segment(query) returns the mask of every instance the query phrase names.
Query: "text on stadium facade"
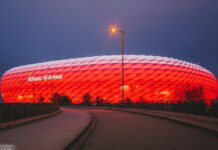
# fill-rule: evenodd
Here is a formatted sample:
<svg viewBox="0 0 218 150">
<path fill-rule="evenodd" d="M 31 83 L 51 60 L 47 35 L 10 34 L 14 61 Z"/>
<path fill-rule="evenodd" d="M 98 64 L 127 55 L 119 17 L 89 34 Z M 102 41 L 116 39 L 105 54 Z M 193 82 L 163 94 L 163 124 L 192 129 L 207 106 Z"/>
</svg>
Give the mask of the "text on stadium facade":
<svg viewBox="0 0 218 150">
<path fill-rule="evenodd" d="M 28 82 L 36 81 L 40 81 L 55 80 L 59 80 L 63 78 L 62 74 L 58 75 L 50 75 L 36 76 L 32 76 L 28 77 Z"/>
</svg>

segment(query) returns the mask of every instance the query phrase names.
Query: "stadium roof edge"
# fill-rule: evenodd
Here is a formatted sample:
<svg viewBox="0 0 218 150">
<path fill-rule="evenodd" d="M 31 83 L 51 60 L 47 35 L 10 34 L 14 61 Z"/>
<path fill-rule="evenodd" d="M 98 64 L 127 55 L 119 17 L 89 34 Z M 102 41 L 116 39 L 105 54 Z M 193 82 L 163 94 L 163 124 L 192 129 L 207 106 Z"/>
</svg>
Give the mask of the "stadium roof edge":
<svg viewBox="0 0 218 150">
<path fill-rule="evenodd" d="M 42 62 L 26 65 L 19 66 L 12 68 L 4 73 L 7 74 L 11 72 L 16 72 L 16 70 L 19 70 L 25 68 L 36 67 L 45 65 L 55 65 L 60 63 L 62 64 L 72 62 L 77 62 L 88 61 L 105 60 L 112 59 L 121 60 L 121 55 L 103 55 L 99 56 L 95 56 L 87 57 L 75 58 L 58 60 L 52 61 Z M 208 73 L 214 76 L 210 71 L 199 65 L 181 60 L 172 58 L 159 56 L 147 55 L 124 55 L 124 58 L 127 57 L 126 59 L 136 59 L 141 60 L 139 59 L 153 60 L 153 62 L 158 61 L 168 61 L 168 63 L 164 62 L 161 64 L 179 65 L 190 68 L 203 71 L 204 72 Z M 84 62 L 84 63 L 80 65 L 84 65 L 89 64 Z M 152 63 L 151 61 L 150 63 Z"/>
</svg>

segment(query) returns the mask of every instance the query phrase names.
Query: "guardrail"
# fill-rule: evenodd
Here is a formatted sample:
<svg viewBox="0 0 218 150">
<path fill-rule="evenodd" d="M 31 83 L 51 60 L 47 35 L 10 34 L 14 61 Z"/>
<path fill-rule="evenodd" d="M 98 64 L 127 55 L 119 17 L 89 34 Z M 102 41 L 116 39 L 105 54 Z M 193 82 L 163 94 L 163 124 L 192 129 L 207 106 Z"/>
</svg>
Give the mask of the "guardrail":
<svg viewBox="0 0 218 150">
<path fill-rule="evenodd" d="M 36 104 L 30 103 L 0 103 L 0 122 L 5 122 L 12 121 L 24 118 L 40 115 L 54 112 L 59 110 L 59 104 L 57 103 L 34 103 Z"/>
</svg>

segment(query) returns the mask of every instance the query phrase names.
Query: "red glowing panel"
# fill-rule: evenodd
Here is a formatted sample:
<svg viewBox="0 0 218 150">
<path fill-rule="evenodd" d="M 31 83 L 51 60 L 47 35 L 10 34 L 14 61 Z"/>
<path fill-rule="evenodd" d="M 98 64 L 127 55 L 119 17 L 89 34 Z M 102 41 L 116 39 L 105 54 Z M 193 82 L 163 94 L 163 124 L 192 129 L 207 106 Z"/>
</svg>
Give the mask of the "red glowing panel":
<svg viewBox="0 0 218 150">
<path fill-rule="evenodd" d="M 102 97 L 105 102 L 114 103 L 119 103 L 122 98 L 121 91 L 122 87 L 121 64 L 121 56 L 100 56 L 98 57 L 90 57 L 56 61 L 27 65 L 13 68 L 6 72 L 1 79 L 1 92 L 3 100 L 7 103 L 16 102 L 39 102 L 42 97 L 44 98 L 45 102 L 51 102 L 52 94 L 57 93 L 71 97 L 72 103 L 78 104 L 82 102 L 84 94 L 89 93 L 94 100 L 98 96 Z M 189 86 L 194 87 L 198 87 L 200 84 L 203 88 L 204 96 L 207 100 L 216 99 L 218 88 L 217 81 L 213 74 L 207 70 L 197 65 L 175 59 L 165 57 L 134 55 L 125 55 L 124 76 L 124 86 L 125 98 L 129 97 L 134 103 L 142 99 L 150 101 L 168 101 L 183 100 L 184 96 L 184 89 Z"/>
</svg>

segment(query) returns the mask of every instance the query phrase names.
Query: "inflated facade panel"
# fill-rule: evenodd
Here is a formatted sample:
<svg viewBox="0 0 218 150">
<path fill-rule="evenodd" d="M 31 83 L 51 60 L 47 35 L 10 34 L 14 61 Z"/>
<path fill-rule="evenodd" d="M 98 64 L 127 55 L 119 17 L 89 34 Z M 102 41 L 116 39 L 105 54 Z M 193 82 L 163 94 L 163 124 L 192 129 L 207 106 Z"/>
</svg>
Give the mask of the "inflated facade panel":
<svg viewBox="0 0 218 150">
<path fill-rule="evenodd" d="M 101 56 L 55 61 L 34 64 L 16 67 L 9 70 L 1 77 L 1 94 L 4 102 L 38 102 L 43 97 L 45 102 L 50 102 L 53 94 L 57 93 L 71 97 L 72 103 L 81 103 L 83 99 L 84 94 L 89 93 L 92 97 L 93 100 L 98 96 L 102 97 L 105 102 L 114 103 L 119 103 L 122 98 L 122 91 L 121 56 L 119 55 L 113 55 L 109 56 Z M 150 101 L 174 101 L 183 100 L 184 96 L 184 90 L 188 87 L 195 87 L 202 86 L 203 88 L 204 97 L 209 100 L 212 99 L 216 99 L 218 88 L 217 81 L 213 74 L 207 70 L 197 65 L 171 58 L 154 56 L 134 55 L 125 55 L 124 68 L 124 88 L 125 98 L 129 97 L 134 103 L 142 99 Z"/>
</svg>

